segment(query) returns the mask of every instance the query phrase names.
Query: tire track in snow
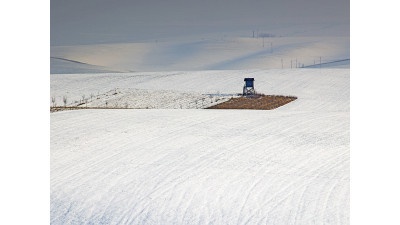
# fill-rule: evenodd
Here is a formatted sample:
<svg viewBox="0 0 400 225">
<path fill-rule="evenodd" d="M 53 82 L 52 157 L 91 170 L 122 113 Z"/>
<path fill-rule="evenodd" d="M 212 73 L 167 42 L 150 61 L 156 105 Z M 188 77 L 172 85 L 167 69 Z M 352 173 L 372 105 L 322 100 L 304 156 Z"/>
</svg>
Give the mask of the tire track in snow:
<svg viewBox="0 0 400 225">
<path fill-rule="evenodd" d="M 251 194 L 255 187 L 259 185 L 260 183 L 264 178 L 264 176 L 260 176 L 260 178 L 249 187 L 249 189 L 245 195 L 247 195 L 246 196 L 241 207 L 240 206 L 240 211 L 238 215 L 237 223 L 235 224 L 240 224 L 242 217 L 243 211 L 248 201 Z M 265 165 L 262 169 L 258 170 L 261 171 L 263 168 L 264 170 Z"/>
<path fill-rule="evenodd" d="M 251 215 L 244 224 L 248 224 L 257 212 L 261 211 L 263 207 L 271 204 L 272 200 L 281 195 L 284 194 L 281 198 L 275 205 L 273 208 L 277 207 L 278 205 L 289 197 L 294 193 L 303 188 L 308 188 L 306 187 L 312 183 L 312 182 L 303 183 L 294 188 L 292 187 L 296 185 L 300 179 L 298 179 L 291 182 L 284 187 L 279 189 L 281 190 L 270 197 L 269 196 L 269 200 L 263 204 L 253 213 Z M 326 164 L 329 164 L 329 162 L 325 162 L 327 163 L 321 165 L 321 166 L 317 167 L 310 171 L 305 174 L 312 174 L 316 172 L 321 170 L 321 168 L 325 167 Z M 342 164 L 342 162 L 336 162 L 332 167 Z M 313 176 L 312 175 L 313 179 L 317 179 L 320 173 L 317 173 L 317 175 Z M 331 159 L 332 162 L 336 159 Z M 287 190 L 292 190 L 288 193 Z M 329 170 L 329 167 L 328 169 L 325 170 Z"/>
<path fill-rule="evenodd" d="M 324 221 L 323 222 L 324 218 L 328 218 L 324 215 L 326 215 L 326 213 L 328 206 L 330 202 L 329 201 L 333 191 L 335 190 L 338 184 L 342 182 L 343 181 L 338 179 L 334 181 L 334 183 L 329 187 L 328 185 L 329 190 L 323 197 L 327 198 L 325 199 L 322 212 L 320 213 L 321 217 L 321 223 L 326 223 L 326 221 Z M 341 171 L 337 171 L 336 174 L 337 174 Z"/>
<path fill-rule="evenodd" d="M 169 182 L 171 183 L 177 181 L 175 180 L 180 180 L 182 176 L 186 177 L 188 173 L 189 174 L 192 174 L 192 171 L 198 171 L 197 173 L 201 174 L 202 173 L 209 168 L 203 166 L 205 165 L 214 164 L 208 160 L 203 156 L 209 155 L 206 153 L 201 156 L 197 159 L 204 158 L 202 161 L 197 162 L 199 163 L 194 163 L 192 164 L 197 166 L 193 166 L 186 170 L 181 172 L 174 176 L 175 178 Z M 154 198 L 157 198 L 170 191 L 174 187 L 169 187 L 164 189 L 164 191 L 155 196 L 154 196 L 157 192 L 163 188 L 164 187 L 160 185 L 155 188 L 152 188 L 152 192 L 147 195 L 140 200 L 136 202 L 134 209 L 137 205 L 141 205 L 142 207 L 146 207 L 151 203 L 143 204 L 141 203 L 146 200 L 147 200 L 150 195 L 153 195 L 153 199 Z M 248 146 L 248 144 L 246 143 L 241 142 L 241 144 L 237 145 L 236 144 L 237 151 L 234 151 L 230 154 L 233 155 L 238 152 L 241 151 L 248 149 L 249 148 L 241 148 L 244 146 Z M 226 153 L 222 152 L 220 152 L 222 153 L 216 155 L 213 159 L 217 159 L 222 155 Z M 171 170 L 170 174 L 166 176 L 162 176 L 165 177 L 169 177 L 171 173 L 172 174 L 177 174 L 173 172 L 176 169 L 172 170 Z M 259 140 L 253 143 L 255 146 L 258 142 L 262 142 L 264 140 Z M 131 217 L 135 218 L 140 214 Z M 185 182 L 184 179 L 181 183 Z M 165 180 L 167 178 L 161 178 Z M 132 220 L 128 220 L 126 221 L 130 221 Z"/>
<path fill-rule="evenodd" d="M 178 136 L 180 132 L 176 132 L 175 130 L 175 133 L 177 133 Z M 183 132 L 184 129 L 179 130 L 182 132 Z M 218 158 L 217 156 L 216 158 Z M 166 140 L 166 142 L 167 142 L 167 141 Z M 240 150 L 240 149 L 239 148 L 239 150 Z"/>
<path fill-rule="evenodd" d="M 303 175 L 303 177 L 304 177 L 304 176 Z"/>
</svg>

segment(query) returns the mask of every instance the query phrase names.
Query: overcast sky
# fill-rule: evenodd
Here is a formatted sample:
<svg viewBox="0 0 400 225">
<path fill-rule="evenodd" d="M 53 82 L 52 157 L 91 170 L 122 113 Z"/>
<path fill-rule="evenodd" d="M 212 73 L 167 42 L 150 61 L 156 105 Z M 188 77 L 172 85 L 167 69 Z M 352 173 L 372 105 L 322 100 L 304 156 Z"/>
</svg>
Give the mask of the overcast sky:
<svg viewBox="0 0 400 225">
<path fill-rule="evenodd" d="M 350 16 L 350 5 L 349 0 L 201 0 L 79 0 L 51 0 L 51 45 L 93 44 L 98 43 L 147 41 L 167 37 L 180 36 L 188 34 L 199 34 L 245 30 L 251 31 L 255 29 L 290 25 L 291 24 L 301 24 L 305 25 L 319 23 L 328 24 L 349 24 Z"/>
</svg>

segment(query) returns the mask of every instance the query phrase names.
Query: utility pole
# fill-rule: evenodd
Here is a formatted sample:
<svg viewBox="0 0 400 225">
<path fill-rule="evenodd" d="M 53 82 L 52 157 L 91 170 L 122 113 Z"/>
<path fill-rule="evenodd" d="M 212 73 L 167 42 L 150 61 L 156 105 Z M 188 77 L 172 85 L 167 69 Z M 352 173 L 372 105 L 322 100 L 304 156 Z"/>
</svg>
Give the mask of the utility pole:
<svg viewBox="0 0 400 225">
<path fill-rule="evenodd" d="M 321 56 L 320 59 L 320 67 L 321 69 L 322 58 Z"/>
</svg>

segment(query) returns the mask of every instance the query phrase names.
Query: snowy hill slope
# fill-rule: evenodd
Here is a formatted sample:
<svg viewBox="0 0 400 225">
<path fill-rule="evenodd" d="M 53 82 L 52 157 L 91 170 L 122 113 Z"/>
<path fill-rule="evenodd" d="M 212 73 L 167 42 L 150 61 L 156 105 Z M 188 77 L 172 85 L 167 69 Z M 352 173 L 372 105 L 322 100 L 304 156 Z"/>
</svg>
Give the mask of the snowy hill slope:
<svg viewBox="0 0 400 225">
<path fill-rule="evenodd" d="M 109 70 L 125 72 L 136 71 L 163 71 L 186 70 L 222 70 L 255 69 L 293 68 L 298 67 L 317 64 L 323 63 L 350 58 L 349 45 L 349 37 L 339 36 L 322 37 L 306 36 L 299 37 L 236 38 L 212 38 L 206 39 L 197 37 L 193 39 L 182 41 L 167 40 L 142 43 L 120 43 L 66 46 L 52 46 L 50 56 L 77 61 L 93 65 L 101 66 Z M 58 69 L 57 65 L 52 65 L 52 73 L 65 73 L 65 70 Z M 74 73 L 79 73 L 79 69 L 70 71 Z M 349 67 L 349 61 L 346 66 Z"/>
<path fill-rule="evenodd" d="M 298 96 L 297 100 L 273 111 L 176 109 L 126 110 L 82 110 L 51 113 L 51 224 L 273 224 L 349 224 L 349 69 L 294 69 L 290 70 L 213 71 L 103 74 L 51 75 L 51 95 L 59 96 L 67 92 L 71 97 L 96 91 L 103 93 L 113 88 L 140 88 L 145 90 L 162 91 L 166 90 L 189 93 L 235 93 L 240 91 L 244 76 L 255 77 L 256 90 L 268 94 L 284 94 Z"/>
<path fill-rule="evenodd" d="M 77 73 L 103 73 L 118 72 L 122 72 L 120 71 L 115 71 L 99 66 L 92 65 L 75 61 L 66 59 L 60 58 L 51 57 L 50 62 L 50 72 L 51 74 L 58 73 L 70 74 Z"/>
<path fill-rule="evenodd" d="M 72 106 L 75 101 L 79 102 L 83 95 L 90 100 L 90 95 L 100 96 L 102 101 L 107 94 L 111 96 L 115 89 L 122 92 L 130 92 L 134 95 L 142 90 L 145 93 L 153 92 L 155 94 L 163 95 L 167 93 L 186 94 L 200 96 L 203 94 L 225 95 L 230 96 L 242 92 L 243 82 L 243 77 L 254 77 L 256 91 L 266 94 L 283 95 L 294 95 L 300 98 L 292 104 L 298 101 L 305 101 L 310 110 L 332 110 L 333 108 L 337 110 L 348 110 L 348 105 L 341 103 L 343 96 L 336 96 L 337 94 L 348 95 L 348 90 L 345 92 L 339 92 L 332 96 L 332 92 L 338 91 L 330 86 L 335 87 L 335 83 L 330 83 L 338 79 L 348 79 L 349 69 L 277 69 L 275 70 L 248 70 L 192 71 L 154 72 L 121 73 L 111 74 L 55 74 L 50 76 L 51 82 L 51 96 L 55 97 L 57 105 L 63 105 L 62 97 L 67 95 L 68 101 Z M 323 94 L 312 94 L 317 91 L 309 87 L 309 82 L 313 82 L 319 92 L 323 92 Z M 151 99 L 141 99 L 140 101 L 151 101 Z M 300 109 L 305 110 L 304 105 Z"/>
</svg>

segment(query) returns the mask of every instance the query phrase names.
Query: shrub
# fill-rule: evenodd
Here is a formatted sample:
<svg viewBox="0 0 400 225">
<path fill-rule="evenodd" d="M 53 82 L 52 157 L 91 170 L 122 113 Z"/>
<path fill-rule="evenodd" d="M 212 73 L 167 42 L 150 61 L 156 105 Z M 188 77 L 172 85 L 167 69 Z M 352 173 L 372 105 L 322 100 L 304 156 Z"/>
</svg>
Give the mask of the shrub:
<svg viewBox="0 0 400 225">
<path fill-rule="evenodd" d="M 66 107 L 67 101 L 67 96 L 63 96 L 64 107 Z"/>
<path fill-rule="evenodd" d="M 51 97 L 51 102 L 53 103 L 53 107 L 57 106 L 56 105 L 56 98 L 55 97 Z"/>
</svg>

